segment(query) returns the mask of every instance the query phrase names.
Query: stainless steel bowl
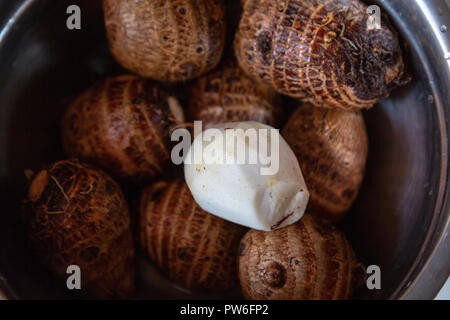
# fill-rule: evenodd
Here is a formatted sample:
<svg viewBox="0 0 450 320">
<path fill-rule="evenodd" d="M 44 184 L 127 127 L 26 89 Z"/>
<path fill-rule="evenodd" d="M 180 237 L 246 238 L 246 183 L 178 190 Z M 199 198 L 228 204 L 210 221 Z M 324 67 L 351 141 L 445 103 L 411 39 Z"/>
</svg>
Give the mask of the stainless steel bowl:
<svg viewBox="0 0 450 320">
<path fill-rule="evenodd" d="M 398 91 L 365 114 L 370 138 L 370 152 L 367 173 L 359 198 L 343 227 L 347 232 L 360 258 L 368 265 L 380 265 L 382 272 L 382 290 L 367 292 L 361 297 L 378 298 L 433 298 L 450 273 L 450 239 L 448 235 L 450 214 L 449 186 L 449 170 L 450 62 L 450 17 L 449 0 L 380 0 L 375 2 L 386 10 L 409 46 L 410 63 L 414 68 L 414 80 L 409 86 Z M 58 122 L 67 99 L 101 77 L 122 72 L 108 52 L 99 1 L 78 1 L 22 0 L 0 2 L 0 198 L 2 205 L 0 212 L 0 297 L 13 298 L 65 298 L 70 297 L 57 280 L 37 263 L 28 245 L 20 223 L 19 206 L 25 183 L 24 168 L 34 168 L 64 157 L 60 147 Z M 172 286 L 142 258 L 137 298 L 199 298 Z M 66 7 L 77 3 L 82 9 L 82 30 L 72 32 L 66 28 Z"/>
</svg>

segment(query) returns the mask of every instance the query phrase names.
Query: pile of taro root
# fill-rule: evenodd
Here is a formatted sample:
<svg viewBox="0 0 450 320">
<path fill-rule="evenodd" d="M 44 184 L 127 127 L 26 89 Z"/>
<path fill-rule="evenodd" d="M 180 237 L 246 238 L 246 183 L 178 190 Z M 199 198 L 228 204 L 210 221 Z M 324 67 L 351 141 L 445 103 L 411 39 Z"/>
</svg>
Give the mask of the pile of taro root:
<svg viewBox="0 0 450 320">
<path fill-rule="evenodd" d="M 364 284 L 365 272 L 346 237 L 337 226 L 352 206 L 363 180 L 368 150 L 368 140 L 362 110 L 370 108 L 408 80 L 401 42 L 386 16 L 382 18 L 380 28 L 369 28 L 367 6 L 358 0 L 194 0 L 102 0 L 110 52 L 128 74 L 105 79 L 88 88 L 69 104 L 61 123 L 61 137 L 67 158 L 34 172 L 29 181 L 23 216 L 28 234 L 42 263 L 65 282 L 67 266 L 78 265 L 82 273 L 82 288 L 90 297 L 103 299 L 134 297 L 136 277 L 136 251 L 140 250 L 170 281 L 191 291 L 220 293 L 240 287 L 245 299 L 351 299 L 357 287 Z M 228 122 L 256 121 L 278 128 L 298 159 L 310 196 L 306 213 L 298 222 L 274 231 L 254 230 L 222 219 L 203 210 L 196 202 L 179 169 L 171 162 L 171 132 L 176 128 L 189 126 L 196 120 L 201 120 L 205 126 Z M 166 88 L 174 82 L 183 88 L 183 99 Z M 286 101 L 296 105 L 296 111 L 286 105 Z M 227 10 L 230 5 L 240 10 Z"/>
</svg>

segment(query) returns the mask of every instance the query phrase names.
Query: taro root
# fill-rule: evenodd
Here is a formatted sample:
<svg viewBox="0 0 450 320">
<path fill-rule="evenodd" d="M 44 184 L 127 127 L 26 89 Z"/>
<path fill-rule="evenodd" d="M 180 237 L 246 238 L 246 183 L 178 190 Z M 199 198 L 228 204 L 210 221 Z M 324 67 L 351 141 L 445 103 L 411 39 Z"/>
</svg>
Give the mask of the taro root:
<svg viewBox="0 0 450 320">
<path fill-rule="evenodd" d="M 336 109 L 317 108 L 309 104 L 300 107 L 292 116 L 283 130 L 282 135 L 286 140 L 297 156 L 310 194 L 310 201 L 307 209 L 328 220 L 335 222 L 339 221 L 350 208 L 357 195 L 364 176 L 368 150 L 368 138 L 365 123 L 361 111 L 357 110 L 353 111 Z"/>
<path fill-rule="evenodd" d="M 278 127 L 281 113 L 278 107 L 280 103 L 276 93 L 272 90 L 264 86 L 259 85 L 247 77 L 243 71 L 239 68 L 235 62 L 227 60 L 220 68 L 213 72 L 196 80 L 191 87 L 190 99 L 188 106 L 188 118 L 191 120 L 201 120 L 206 128 L 211 125 L 219 123 L 228 122 L 255 121 Z"/>
<path fill-rule="evenodd" d="M 296 224 L 271 232 L 252 230 L 247 233 L 241 242 L 239 260 L 239 277 L 244 297 L 248 299 L 259 300 L 265 299 L 274 300 L 342 300 L 352 298 L 352 293 L 361 283 L 364 278 L 364 272 L 362 265 L 358 263 L 352 248 L 343 233 L 338 230 L 332 225 L 323 224 L 310 215 L 306 215 Z"/>
<path fill-rule="evenodd" d="M 193 1 L 181 0 L 103 0 L 106 28 L 111 51 L 118 62 L 127 69 L 139 75 L 160 81 L 177 82 L 195 78 L 213 69 L 220 61 L 224 47 L 225 37 L 225 8 L 222 0 L 197 0 Z"/>
<path fill-rule="evenodd" d="M 169 95 L 157 85 L 151 81 L 128 75 L 108 79 L 91 87 L 79 96 L 69 107 L 64 116 L 62 123 L 62 138 L 65 151 L 71 157 L 76 157 L 95 164 L 106 170 L 118 180 L 127 184 L 139 184 L 149 182 L 162 174 L 170 163 L 170 153 L 171 149 L 170 136 L 170 129 L 183 119 L 183 112 L 178 103 L 177 99 Z"/>
<path fill-rule="evenodd" d="M 36 248 L 38 258 L 52 271 L 64 279 L 64 285 L 67 278 L 66 269 L 73 264 L 79 266 L 81 271 L 81 288 L 96 298 L 125 298 L 133 292 L 135 283 L 135 270 L 134 247 L 129 210 L 121 188 L 106 173 L 89 165 L 83 164 L 76 160 L 58 161 L 35 175 L 29 187 L 24 218 L 27 226 L 29 236 Z"/>
<path fill-rule="evenodd" d="M 280 93 L 311 103 L 316 106 L 337 107 L 346 109 L 369 108 L 390 93 L 393 89 L 408 82 L 400 44 L 397 34 L 387 20 L 383 19 L 380 29 L 368 29 L 368 21 L 370 16 L 367 12 L 368 7 L 359 0 L 313 0 L 293 1 L 247 0 L 244 5 L 244 12 L 235 41 L 235 51 L 239 62 L 244 71 L 253 78 L 271 86 Z"/>
<path fill-rule="evenodd" d="M 140 242 L 143 249 L 155 264 L 173 281 L 191 290 L 210 291 L 225 291 L 234 287 L 238 284 L 236 258 L 239 242 L 245 232 L 245 228 L 221 219 L 208 213 L 200 208 L 195 202 L 185 182 L 181 180 L 171 182 L 160 182 L 146 188 L 143 192 L 139 203 L 140 221 Z"/>
<path fill-rule="evenodd" d="M 285 227 L 298 221 L 304 215 L 309 199 L 309 193 L 296 156 L 285 140 L 281 136 L 278 131 L 269 126 L 256 122 L 236 122 L 232 123 L 223 123 L 210 127 L 215 137 L 224 137 L 223 144 L 211 143 L 200 135 L 196 136 L 185 158 L 195 160 L 184 164 L 184 172 L 185 180 L 197 204 L 204 210 L 221 218 L 253 229 L 269 231 Z M 270 161 L 260 160 L 267 155 L 264 146 L 271 150 L 272 157 Z M 276 141 L 276 149 L 272 147 Z M 210 134 L 207 129 L 205 136 Z M 270 134 L 260 134 L 265 132 Z"/>
</svg>

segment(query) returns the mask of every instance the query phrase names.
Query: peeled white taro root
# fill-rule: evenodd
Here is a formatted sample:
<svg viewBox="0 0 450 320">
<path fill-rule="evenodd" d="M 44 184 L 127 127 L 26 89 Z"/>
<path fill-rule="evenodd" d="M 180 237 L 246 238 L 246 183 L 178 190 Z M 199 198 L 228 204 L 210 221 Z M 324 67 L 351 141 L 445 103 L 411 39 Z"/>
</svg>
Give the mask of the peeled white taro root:
<svg viewBox="0 0 450 320">
<path fill-rule="evenodd" d="M 185 159 L 185 178 L 194 198 L 203 210 L 222 218 L 257 230 L 272 231 L 295 223 L 302 217 L 308 203 L 309 195 L 297 158 L 286 142 L 274 128 L 257 122 L 235 122 L 215 125 L 195 137 L 194 141 Z M 245 159 L 244 163 L 236 161 Z M 238 157 L 244 153 L 244 158 Z M 267 147 L 263 148 L 265 142 Z"/>
</svg>

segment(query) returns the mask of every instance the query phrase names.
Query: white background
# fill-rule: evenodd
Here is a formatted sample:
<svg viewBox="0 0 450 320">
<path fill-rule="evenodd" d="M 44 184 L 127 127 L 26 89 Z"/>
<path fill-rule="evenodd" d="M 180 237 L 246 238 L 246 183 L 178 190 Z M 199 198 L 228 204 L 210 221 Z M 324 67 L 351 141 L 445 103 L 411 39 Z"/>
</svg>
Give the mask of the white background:
<svg viewBox="0 0 450 320">
<path fill-rule="evenodd" d="M 438 295 L 437 294 L 436 300 L 450 300 L 450 278 L 449 278 L 444 286 Z"/>
</svg>

